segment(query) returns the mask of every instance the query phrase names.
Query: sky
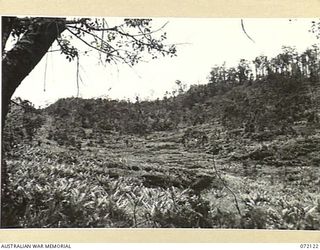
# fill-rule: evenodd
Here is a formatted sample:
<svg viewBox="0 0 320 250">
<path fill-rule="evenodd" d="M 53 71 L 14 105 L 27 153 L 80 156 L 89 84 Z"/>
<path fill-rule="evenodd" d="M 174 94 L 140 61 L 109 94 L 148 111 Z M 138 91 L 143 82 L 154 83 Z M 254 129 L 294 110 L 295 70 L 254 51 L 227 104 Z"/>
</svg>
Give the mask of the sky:
<svg viewBox="0 0 320 250">
<path fill-rule="evenodd" d="M 242 58 L 252 61 L 256 56 L 263 55 L 271 57 L 280 53 L 282 46 L 294 46 L 300 53 L 313 44 L 320 43 L 309 30 L 311 26 L 311 19 L 295 19 L 291 21 L 287 19 L 244 19 L 245 29 L 255 42 L 253 43 L 243 32 L 240 19 L 202 18 L 154 18 L 153 21 L 155 29 L 169 21 L 164 30 L 167 34 L 167 43 L 177 44 L 177 57 L 171 58 L 167 57 L 140 63 L 131 68 L 123 64 L 102 66 L 99 62 L 96 54 L 80 58 L 80 73 L 81 79 L 79 87 L 80 98 L 106 98 L 135 100 L 136 95 L 142 100 L 160 98 L 167 92 L 176 89 L 176 79 L 189 86 L 195 84 L 207 84 L 210 69 L 216 65 L 220 65 L 225 62 L 227 66 L 235 66 Z M 23 81 L 13 96 L 31 101 L 37 107 L 44 107 L 54 102 L 60 98 L 73 97 L 77 96 L 77 69 L 76 62 L 68 62 L 60 52 L 49 52 Z M 116 23 L 120 18 L 109 18 Z"/>
</svg>

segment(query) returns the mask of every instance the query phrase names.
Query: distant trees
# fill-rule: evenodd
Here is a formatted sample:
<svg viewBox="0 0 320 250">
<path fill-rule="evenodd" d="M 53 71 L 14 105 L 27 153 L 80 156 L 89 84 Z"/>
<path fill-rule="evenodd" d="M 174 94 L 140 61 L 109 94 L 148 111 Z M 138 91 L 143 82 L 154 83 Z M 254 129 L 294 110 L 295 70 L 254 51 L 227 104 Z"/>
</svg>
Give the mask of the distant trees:
<svg viewBox="0 0 320 250">
<path fill-rule="evenodd" d="M 275 57 L 270 59 L 265 56 L 257 56 L 252 63 L 242 59 L 237 67 L 215 66 L 210 73 L 207 85 L 192 85 L 187 91 L 185 84 L 177 79 L 175 89 L 162 100 L 148 101 L 137 97 L 135 102 L 103 99 L 87 99 L 73 98 L 61 99 L 47 108 L 43 112 L 51 117 L 51 132 L 48 139 L 52 139 L 63 145 L 77 147 L 77 141 L 97 138 L 106 133 L 133 134 L 145 135 L 155 131 L 163 131 L 190 126 L 194 126 L 218 120 L 228 129 L 244 129 L 245 132 L 254 133 L 261 131 L 276 130 L 282 127 L 290 128 L 290 124 L 300 120 L 317 121 L 318 117 L 311 94 L 316 78 L 319 82 L 319 66 L 318 47 L 314 46 L 302 53 L 297 53 L 294 48 L 284 47 L 282 52 Z"/>
<path fill-rule="evenodd" d="M 266 74 L 266 70 L 268 65 L 268 61 L 266 56 L 260 55 L 262 56 L 257 56 L 253 61 L 255 72 L 256 79 L 258 79 L 263 78 Z"/>
<path fill-rule="evenodd" d="M 249 80 L 250 72 L 251 74 L 251 69 L 248 61 L 244 59 L 241 59 L 238 65 L 237 70 L 238 80 L 239 84 L 243 84 L 244 83 L 248 80 Z"/>
<path fill-rule="evenodd" d="M 216 65 L 211 70 L 208 77 L 208 81 L 209 85 L 239 84 L 243 84 L 251 80 L 259 80 L 275 75 L 273 74 L 286 75 L 292 77 L 304 77 L 309 78 L 314 82 L 319 81 L 320 77 L 320 51 L 318 45 L 314 45 L 299 55 L 295 48 L 287 46 L 282 46 L 282 52 L 275 57 L 270 59 L 266 56 L 262 55 L 258 56 L 251 62 L 244 59 L 240 60 L 238 65 L 235 69 L 234 67 L 226 68 L 225 63 L 220 66 Z"/>
</svg>

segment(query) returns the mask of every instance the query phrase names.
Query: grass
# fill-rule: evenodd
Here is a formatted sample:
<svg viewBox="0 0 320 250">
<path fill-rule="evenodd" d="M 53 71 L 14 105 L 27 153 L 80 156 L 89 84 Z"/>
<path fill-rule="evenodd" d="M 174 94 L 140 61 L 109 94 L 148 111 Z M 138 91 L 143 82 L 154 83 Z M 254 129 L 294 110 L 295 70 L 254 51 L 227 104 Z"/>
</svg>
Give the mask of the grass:
<svg viewBox="0 0 320 250">
<path fill-rule="evenodd" d="M 271 141 L 258 142 L 253 139 L 221 133 L 218 140 L 210 124 L 204 124 L 191 128 L 206 132 L 209 140 L 202 145 L 198 144 L 196 138 L 191 138 L 186 146 L 181 141 L 187 129 L 179 129 L 169 132 L 155 132 L 145 136 L 129 136 L 130 143 L 126 142 L 127 137 L 121 136 L 115 133 L 106 134 L 102 137 L 90 139 L 90 144 L 86 139 L 81 140 L 81 150 L 70 146 L 59 146 L 55 141 L 46 139 L 41 133 L 36 135 L 42 142 L 41 146 L 34 144 L 18 144 L 7 156 L 7 162 L 9 175 L 8 194 L 3 201 L 3 224 L 8 227 L 48 228 L 53 227 L 140 227 L 237 228 L 296 229 L 320 230 L 320 174 L 318 161 L 319 143 L 317 134 L 307 138 L 286 138 L 280 136 Z M 197 193 L 191 186 L 204 175 L 212 179 L 210 184 Z M 213 153 L 214 143 L 219 144 L 220 151 Z"/>
</svg>

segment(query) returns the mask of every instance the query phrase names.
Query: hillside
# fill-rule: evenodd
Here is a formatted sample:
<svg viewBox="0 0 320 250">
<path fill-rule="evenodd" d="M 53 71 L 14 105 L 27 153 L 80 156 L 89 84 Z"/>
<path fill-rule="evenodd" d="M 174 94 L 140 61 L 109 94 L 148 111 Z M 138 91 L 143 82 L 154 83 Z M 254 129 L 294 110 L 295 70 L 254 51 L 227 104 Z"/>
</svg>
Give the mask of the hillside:
<svg viewBox="0 0 320 250">
<path fill-rule="evenodd" d="M 74 98 L 62 99 L 42 110 L 37 110 L 29 103 L 20 101 L 12 106 L 5 134 L 6 160 L 9 174 L 8 195 L 3 203 L 3 211 L 7 227 L 187 227 L 220 228 L 320 229 L 320 122 L 320 83 L 318 78 L 311 74 L 275 72 L 252 79 L 247 75 L 243 78 L 216 80 L 213 69 L 208 84 L 191 86 L 188 90 L 181 89 L 160 100 L 131 102 L 101 99 L 86 99 Z"/>
</svg>

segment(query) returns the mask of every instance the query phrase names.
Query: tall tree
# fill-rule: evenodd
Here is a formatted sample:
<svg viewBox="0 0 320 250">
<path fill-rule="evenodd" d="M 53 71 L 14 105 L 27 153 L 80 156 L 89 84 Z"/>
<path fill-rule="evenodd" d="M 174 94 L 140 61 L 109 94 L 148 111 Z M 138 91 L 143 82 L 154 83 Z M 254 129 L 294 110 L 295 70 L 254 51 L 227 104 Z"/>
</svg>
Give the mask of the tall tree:
<svg viewBox="0 0 320 250">
<path fill-rule="evenodd" d="M 239 63 L 237 68 L 238 72 L 238 75 L 239 83 L 242 84 L 249 78 L 249 74 L 251 73 L 251 69 L 248 61 L 244 59 L 241 59 Z"/>
</svg>

